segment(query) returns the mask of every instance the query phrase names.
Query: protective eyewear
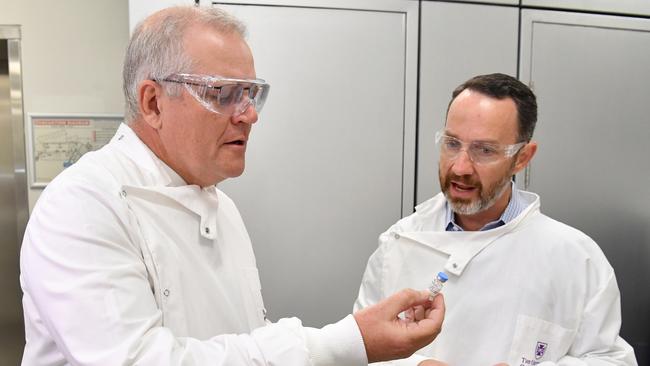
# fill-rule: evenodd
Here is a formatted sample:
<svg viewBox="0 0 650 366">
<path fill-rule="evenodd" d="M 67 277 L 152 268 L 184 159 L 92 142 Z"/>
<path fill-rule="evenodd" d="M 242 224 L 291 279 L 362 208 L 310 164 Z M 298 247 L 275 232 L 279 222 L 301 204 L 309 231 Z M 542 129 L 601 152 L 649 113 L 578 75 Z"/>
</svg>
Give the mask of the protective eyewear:
<svg viewBox="0 0 650 366">
<path fill-rule="evenodd" d="M 162 81 L 183 84 L 186 89 L 203 107 L 212 112 L 228 116 L 237 115 L 243 113 L 252 105 L 258 113 L 262 110 L 270 89 L 270 85 L 261 79 L 238 79 L 215 76 L 191 74 L 183 74 L 173 74 L 161 80 Z"/>
<path fill-rule="evenodd" d="M 526 142 L 521 142 L 509 145 L 498 144 L 480 141 L 464 142 L 454 137 L 445 134 L 444 131 L 438 131 L 435 136 L 436 144 L 440 145 L 441 157 L 448 159 L 453 159 L 457 158 L 461 151 L 466 151 L 471 161 L 477 164 L 489 164 L 497 162 L 502 159 L 514 156 L 521 148 L 527 144 Z"/>
</svg>

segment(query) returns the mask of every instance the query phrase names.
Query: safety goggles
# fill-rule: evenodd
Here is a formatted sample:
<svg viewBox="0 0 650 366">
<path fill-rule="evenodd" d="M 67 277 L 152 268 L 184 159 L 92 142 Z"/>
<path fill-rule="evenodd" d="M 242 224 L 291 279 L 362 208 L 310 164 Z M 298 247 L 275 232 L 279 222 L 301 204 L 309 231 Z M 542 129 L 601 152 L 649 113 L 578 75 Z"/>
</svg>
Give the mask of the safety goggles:
<svg viewBox="0 0 650 366">
<path fill-rule="evenodd" d="M 183 84 L 186 90 L 202 105 L 209 111 L 227 116 L 238 115 L 245 112 L 251 104 L 259 114 L 261 111 L 270 90 L 270 85 L 261 79 L 238 79 L 216 76 L 180 73 L 171 75 L 159 81 Z"/>
<path fill-rule="evenodd" d="M 489 164 L 497 162 L 503 159 L 512 157 L 524 146 L 528 143 L 520 142 L 515 144 L 507 145 L 478 141 L 464 142 L 454 137 L 445 134 L 444 131 L 438 131 L 435 136 L 435 141 L 440 147 L 441 157 L 451 160 L 457 158 L 461 151 L 466 151 L 471 161 L 477 164 Z"/>
</svg>

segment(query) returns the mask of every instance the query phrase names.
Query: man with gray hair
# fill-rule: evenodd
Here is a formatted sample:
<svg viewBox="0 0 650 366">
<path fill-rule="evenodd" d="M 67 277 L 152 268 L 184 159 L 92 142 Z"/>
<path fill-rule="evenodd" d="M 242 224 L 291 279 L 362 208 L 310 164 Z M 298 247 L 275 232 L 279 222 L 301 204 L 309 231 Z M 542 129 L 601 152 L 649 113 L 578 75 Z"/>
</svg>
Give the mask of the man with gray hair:
<svg viewBox="0 0 650 366">
<path fill-rule="evenodd" d="M 243 173 L 248 137 L 269 92 L 269 84 L 256 77 L 252 54 L 244 39 L 244 26 L 225 12 L 212 8 L 176 7 L 160 11 L 139 24 L 131 38 L 124 64 L 124 87 L 127 124 L 121 125 L 112 141 L 102 149 L 89 153 L 51 182 L 41 196 L 31 216 L 21 250 L 21 281 L 26 331 L 23 365 L 358 365 L 407 356 L 432 341 L 439 332 L 445 311 L 442 296 L 429 301 L 426 291 L 404 290 L 377 304 L 320 329 L 303 327 L 296 317 L 270 324 L 266 319 L 257 268 L 248 234 L 233 202 L 214 185 Z M 400 319 L 397 314 L 418 309 L 419 316 L 414 319 Z"/>
</svg>

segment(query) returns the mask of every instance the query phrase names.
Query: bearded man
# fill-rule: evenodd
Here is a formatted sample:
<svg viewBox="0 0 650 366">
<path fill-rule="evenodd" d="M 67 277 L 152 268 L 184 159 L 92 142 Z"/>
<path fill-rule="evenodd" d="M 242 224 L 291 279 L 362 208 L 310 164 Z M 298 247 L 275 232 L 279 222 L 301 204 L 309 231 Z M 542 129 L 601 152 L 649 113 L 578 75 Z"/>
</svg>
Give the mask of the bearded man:
<svg viewBox="0 0 650 366">
<path fill-rule="evenodd" d="M 415 213 L 399 221 L 380 236 L 380 245 L 369 261 L 354 309 L 366 308 L 402 287 L 425 288 L 440 270 L 446 272 L 449 278 L 444 289 L 447 310 L 444 328 L 434 343 L 422 349 L 414 357 L 391 364 L 428 366 L 455 365 L 473 366 L 484 365 L 636 365 L 633 349 L 619 335 L 621 322 L 620 297 L 613 269 L 596 243 L 586 235 L 541 213 L 539 195 L 517 189 L 512 177 L 527 166 L 536 153 L 537 143 L 531 140 L 537 119 L 537 105 L 535 96 L 528 86 L 505 74 L 491 74 L 473 77 L 454 90 L 443 129 L 435 135 L 440 150 L 439 177 L 442 192 L 416 207 Z"/>
</svg>

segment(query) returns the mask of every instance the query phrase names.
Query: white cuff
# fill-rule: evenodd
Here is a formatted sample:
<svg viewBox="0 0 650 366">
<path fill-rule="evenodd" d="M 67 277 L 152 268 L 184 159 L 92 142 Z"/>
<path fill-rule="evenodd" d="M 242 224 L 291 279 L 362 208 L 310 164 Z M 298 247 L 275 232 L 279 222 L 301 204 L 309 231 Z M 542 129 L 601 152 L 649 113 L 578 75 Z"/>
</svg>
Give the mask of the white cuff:
<svg viewBox="0 0 650 366">
<path fill-rule="evenodd" d="M 305 328 L 306 338 L 311 360 L 314 366 L 350 366 L 367 365 L 368 363 L 365 347 L 361 333 L 355 320 L 352 315 L 348 315 L 343 319 L 336 323 L 328 325 L 320 329 L 312 328 Z"/>
</svg>

